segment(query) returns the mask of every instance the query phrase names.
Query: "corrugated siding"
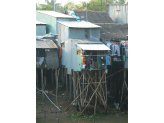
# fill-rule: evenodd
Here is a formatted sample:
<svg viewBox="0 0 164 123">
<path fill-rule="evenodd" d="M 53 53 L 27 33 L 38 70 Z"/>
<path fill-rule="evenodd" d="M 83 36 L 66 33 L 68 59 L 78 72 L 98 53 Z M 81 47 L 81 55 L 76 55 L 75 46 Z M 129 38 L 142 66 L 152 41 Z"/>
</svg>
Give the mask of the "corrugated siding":
<svg viewBox="0 0 164 123">
<path fill-rule="evenodd" d="M 46 28 L 46 32 L 49 33 L 51 32 L 53 35 L 56 35 L 56 18 L 42 13 L 36 12 L 36 20 L 46 23 L 47 23 Z"/>
<path fill-rule="evenodd" d="M 71 58 L 72 62 L 71 61 L 72 65 L 71 64 L 72 68 L 70 69 L 74 69 L 72 70 L 77 71 L 77 51 L 74 49 L 76 49 L 75 45 L 75 41 L 71 41 L 71 46 L 72 56 L 72 60 Z"/>
<path fill-rule="evenodd" d="M 59 46 L 61 42 L 64 41 L 65 42 L 66 41 L 68 37 L 68 32 L 69 34 L 68 29 L 69 28 L 61 24 L 59 24 L 58 37 L 58 44 Z"/>
<path fill-rule="evenodd" d="M 56 27 L 56 34 L 58 34 L 58 28 L 59 30 L 58 26 L 58 22 L 65 22 L 76 21 L 76 19 L 72 18 L 57 18 Z"/>
<path fill-rule="evenodd" d="M 98 28 L 99 29 L 94 28 L 96 29 L 90 29 L 90 37 L 93 39 L 99 40 L 100 38 L 100 29 Z"/>
<path fill-rule="evenodd" d="M 128 23 L 128 4 L 108 4 L 107 6 L 107 10 L 108 14 L 112 19 L 115 23 Z M 121 11 L 116 11 L 119 10 Z"/>
<path fill-rule="evenodd" d="M 65 43 L 65 58 L 66 62 L 65 63 L 66 65 L 65 66 L 67 69 L 67 74 L 71 74 L 71 65 L 72 59 L 71 46 L 71 40 L 67 40 Z"/>
<path fill-rule="evenodd" d="M 45 52 L 46 58 L 47 68 L 49 69 L 53 68 L 51 69 L 55 69 L 59 67 L 59 64 L 58 53 L 57 49 L 50 49 L 50 51 Z"/>
<path fill-rule="evenodd" d="M 69 28 L 69 38 L 76 39 L 85 39 L 90 38 L 90 29 L 78 28 Z"/>
<path fill-rule="evenodd" d="M 36 35 L 42 35 L 46 34 L 46 25 L 36 25 Z"/>
</svg>

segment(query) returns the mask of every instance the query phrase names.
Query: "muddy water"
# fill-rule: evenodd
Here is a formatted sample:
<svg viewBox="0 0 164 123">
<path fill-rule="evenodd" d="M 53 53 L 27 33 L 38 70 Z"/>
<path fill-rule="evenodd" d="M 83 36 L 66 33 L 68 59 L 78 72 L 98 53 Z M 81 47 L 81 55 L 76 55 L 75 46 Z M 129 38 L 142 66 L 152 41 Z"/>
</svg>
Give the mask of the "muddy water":
<svg viewBox="0 0 164 123">
<path fill-rule="evenodd" d="M 128 123 L 128 115 L 126 114 L 117 114 L 113 115 L 106 115 L 102 116 L 97 119 L 96 119 L 95 123 L 124 123 Z M 87 121 L 82 118 L 75 118 L 71 119 L 70 117 L 67 117 L 59 119 L 59 122 L 58 121 L 58 119 L 57 118 L 53 119 L 55 118 L 40 119 L 36 119 L 36 123 L 90 123 L 94 123 L 93 121 Z"/>
</svg>

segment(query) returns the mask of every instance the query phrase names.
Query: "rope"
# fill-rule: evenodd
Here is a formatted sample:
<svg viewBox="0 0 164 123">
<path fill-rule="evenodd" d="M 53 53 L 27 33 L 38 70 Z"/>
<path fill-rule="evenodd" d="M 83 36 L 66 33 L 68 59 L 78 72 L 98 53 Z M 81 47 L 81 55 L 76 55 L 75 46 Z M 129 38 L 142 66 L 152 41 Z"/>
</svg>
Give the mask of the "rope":
<svg viewBox="0 0 164 123">
<path fill-rule="evenodd" d="M 60 110 L 62 109 L 58 109 L 60 108 L 54 104 L 49 98 L 43 90 L 39 90 L 36 86 L 36 88 L 38 91 L 42 91 L 51 103 L 59 110 Z"/>
</svg>

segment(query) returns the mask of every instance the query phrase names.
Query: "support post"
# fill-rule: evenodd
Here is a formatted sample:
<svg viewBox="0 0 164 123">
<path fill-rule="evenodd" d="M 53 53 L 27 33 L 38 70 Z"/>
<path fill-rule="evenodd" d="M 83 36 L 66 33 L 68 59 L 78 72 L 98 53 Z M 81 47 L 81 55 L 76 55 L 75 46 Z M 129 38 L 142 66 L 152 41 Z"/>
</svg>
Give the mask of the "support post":
<svg viewBox="0 0 164 123">
<path fill-rule="evenodd" d="M 71 100 L 72 98 L 72 75 L 69 75 L 69 96 Z"/>
<path fill-rule="evenodd" d="M 51 69 L 51 80 L 53 86 L 53 69 Z"/>
<path fill-rule="evenodd" d="M 75 99 L 75 92 L 76 90 L 75 89 L 77 81 L 76 80 L 76 73 L 77 72 L 73 71 L 73 94 Z"/>
<path fill-rule="evenodd" d="M 41 87 L 43 91 L 43 69 L 41 69 Z M 43 95 L 43 92 L 42 93 Z"/>
<path fill-rule="evenodd" d="M 66 92 L 68 92 L 68 87 L 67 74 L 67 68 L 65 68 L 66 80 Z"/>
<path fill-rule="evenodd" d="M 36 69 L 36 83 L 38 89 L 38 69 Z"/>
</svg>

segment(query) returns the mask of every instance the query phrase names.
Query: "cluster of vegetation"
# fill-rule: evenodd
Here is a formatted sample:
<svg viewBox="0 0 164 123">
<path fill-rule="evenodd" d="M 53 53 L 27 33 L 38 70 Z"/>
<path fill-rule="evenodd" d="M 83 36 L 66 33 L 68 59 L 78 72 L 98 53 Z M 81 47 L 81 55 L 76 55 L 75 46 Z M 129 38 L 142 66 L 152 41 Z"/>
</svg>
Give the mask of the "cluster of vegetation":
<svg viewBox="0 0 164 123">
<path fill-rule="evenodd" d="M 103 115 L 105 115 L 105 112 L 96 113 L 95 115 L 93 114 L 89 116 L 85 116 L 84 114 L 82 115 L 81 116 L 79 111 L 78 113 L 73 113 L 68 117 L 73 118 L 83 118 L 88 121 L 94 121 L 94 119 L 96 119 Z M 116 113 L 112 112 L 109 112 L 106 114 L 110 115 L 114 115 Z M 122 112 L 122 114 L 128 114 L 128 112 Z"/>
<path fill-rule="evenodd" d="M 77 3 L 76 3 L 72 1 L 67 2 L 64 6 L 64 7 L 59 4 L 55 4 L 55 9 L 56 11 L 61 13 L 65 13 L 65 10 L 85 10 L 86 6 L 87 8 L 87 10 L 98 11 L 106 11 L 106 1 L 108 5 L 109 4 L 129 4 L 124 2 L 127 0 L 91 0 L 87 3 L 82 1 Z M 54 0 L 48 1 L 50 0 L 45 0 L 47 3 L 47 5 L 43 6 L 38 6 L 36 3 L 36 10 L 47 10 L 51 11 L 54 10 Z"/>
</svg>

